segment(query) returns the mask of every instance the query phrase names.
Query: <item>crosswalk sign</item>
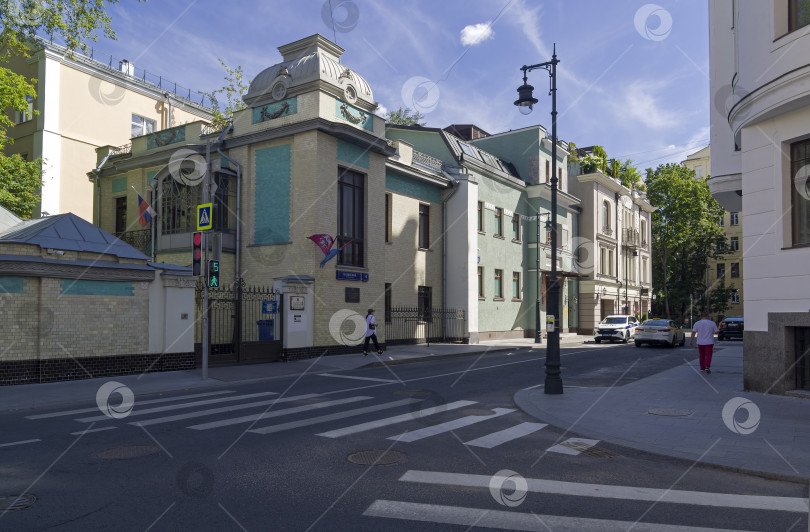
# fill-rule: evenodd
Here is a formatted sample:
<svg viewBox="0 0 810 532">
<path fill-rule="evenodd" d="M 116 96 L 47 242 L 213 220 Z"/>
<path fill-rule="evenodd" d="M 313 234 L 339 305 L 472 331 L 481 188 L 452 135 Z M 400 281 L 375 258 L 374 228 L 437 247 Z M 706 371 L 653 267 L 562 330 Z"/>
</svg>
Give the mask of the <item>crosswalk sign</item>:
<svg viewBox="0 0 810 532">
<path fill-rule="evenodd" d="M 209 230 L 212 229 L 212 203 L 206 203 L 197 205 L 197 231 Z"/>
</svg>

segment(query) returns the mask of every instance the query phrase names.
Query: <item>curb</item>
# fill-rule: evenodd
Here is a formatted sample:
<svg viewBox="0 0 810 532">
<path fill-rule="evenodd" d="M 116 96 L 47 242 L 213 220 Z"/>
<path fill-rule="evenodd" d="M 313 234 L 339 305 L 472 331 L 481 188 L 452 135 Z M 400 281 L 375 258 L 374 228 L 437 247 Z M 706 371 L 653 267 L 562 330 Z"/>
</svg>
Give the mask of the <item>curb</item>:
<svg viewBox="0 0 810 532">
<path fill-rule="evenodd" d="M 534 348 L 516 347 L 493 347 L 493 348 L 479 351 L 426 356 L 386 361 L 374 362 L 358 367 L 357 369 L 375 368 L 396 365 L 401 365 L 413 363 L 417 363 L 431 361 L 442 359 L 456 358 L 477 355 L 481 355 L 506 351 L 519 351 L 525 349 L 530 350 Z"/>
<path fill-rule="evenodd" d="M 809 480 L 807 477 L 762 471 L 702 461 L 700 462 L 690 459 L 640 447 L 641 443 L 637 446 L 630 445 L 633 442 L 618 443 L 611 439 L 598 438 L 568 429 L 562 427 L 547 419 L 542 418 L 528 411 L 523 405 L 523 401 L 518 401 L 517 396 L 524 390 L 520 390 L 513 395 L 513 403 L 524 413 L 566 434 L 578 435 L 584 438 L 599 439 L 613 446 L 633 451 L 639 451 L 662 458 L 688 463 L 695 463 L 701 466 L 713 469 L 752 476 L 772 480 L 783 481 L 807 485 Z"/>
</svg>

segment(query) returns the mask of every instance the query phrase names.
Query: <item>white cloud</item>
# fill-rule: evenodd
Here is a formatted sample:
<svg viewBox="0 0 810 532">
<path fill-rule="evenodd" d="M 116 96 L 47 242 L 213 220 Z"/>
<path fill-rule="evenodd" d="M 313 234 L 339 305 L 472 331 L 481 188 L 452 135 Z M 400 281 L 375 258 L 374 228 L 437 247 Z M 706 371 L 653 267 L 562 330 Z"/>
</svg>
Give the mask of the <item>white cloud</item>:
<svg viewBox="0 0 810 532">
<path fill-rule="evenodd" d="M 625 86 L 623 97 L 614 103 L 614 111 L 624 120 L 635 120 L 649 129 L 658 130 L 675 127 L 681 123 L 682 114 L 674 110 L 668 109 L 659 103 L 656 93 L 664 88 L 661 83 L 637 80 Z"/>
<path fill-rule="evenodd" d="M 378 116 L 386 117 L 388 115 L 389 111 L 384 105 L 378 103 L 378 107 L 375 112 Z"/>
<path fill-rule="evenodd" d="M 494 37 L 494 33 L 490 25 L 486 23 L 481 23 L 473 25 L 468 25 L 461 30 L 461 44 L 465 46 L 474 46 Z"/>
</svg>

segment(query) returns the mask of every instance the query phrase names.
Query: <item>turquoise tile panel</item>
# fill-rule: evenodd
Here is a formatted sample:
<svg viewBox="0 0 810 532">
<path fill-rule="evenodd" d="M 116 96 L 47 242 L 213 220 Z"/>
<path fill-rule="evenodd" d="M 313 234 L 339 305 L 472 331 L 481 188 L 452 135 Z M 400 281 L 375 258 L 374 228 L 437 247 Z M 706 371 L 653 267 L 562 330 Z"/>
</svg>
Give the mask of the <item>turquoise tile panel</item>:
<svg viewBox="0 0 810 532">
<path fill-rule="evenodd" d="M 112 180 L 111 184 L 112 188 L 112 193 L 114 194 L 118 193 L 125 192 L 127 187 L 127 177 L 117 178 Z"/>
<path fill-rule="evenodd" d="M 293 98 L 290 98 L 262 106 L 253 108 L 253 124 L 271 120 L 287 116 L 292 115 L 297 113 L 297 97 Z"/>
<path fill-rule="evenodd" d="M 373 116 L 369 113 L 340 100 L 336 100 L 336 116 L 350 123 L 363 128 L 369 131 L 373 131 Z"/>
<path fill-rule="evenodd" d="M 256 150 L 255 157 L 255 164 L 256 170 L 254 244 L 269 244 L 286 243 L 290 241 L 291 160 L 291 144 L 283 145 Z"/>
<path fill-rule="evenodd" d="M 184 142 L 186 138 L 185 133 L 185 125 L 167 129 L 147 135 L 147 150 L 163 147 L 175 143 Z"/>
<path fill-rule="evenodd" d="M 432 186 L 426 183 L 416 181 L 388 170 L 386 173 L 386 189 L 424 201 L 434 203 L 441 203 L 441 192 L 440 188 Z"/>
<path fill-rule="evenodd" d="M 60 282 L 60 294 L 65 295 L 90 295 L 113 296 L 134 296 L 134 282 L 107 281 L 62 279 Z"/>
<path fill-rule="evenodd" d="M 368 169 L 369 167 L 369 154 L 368 150 L 357 145 L 337 138 L 337 159 L 348 163 Z"/>
<path fill-rule="evenodd" d="M 0 276 L 0 294 L 24 293 L 26 292 L 25 279 L 24 277 L 14 276 Z"/>
</svg>

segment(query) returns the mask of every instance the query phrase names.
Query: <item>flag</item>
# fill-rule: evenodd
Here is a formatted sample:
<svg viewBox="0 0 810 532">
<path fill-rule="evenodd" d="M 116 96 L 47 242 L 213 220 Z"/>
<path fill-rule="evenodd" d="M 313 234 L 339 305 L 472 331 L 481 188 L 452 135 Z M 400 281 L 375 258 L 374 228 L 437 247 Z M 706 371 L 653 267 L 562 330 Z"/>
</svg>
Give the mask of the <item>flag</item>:
<svg viewBox="0 0 810 532">
<path fill-rule="evenodd" d="M 138 192 L 138 212 L 139 216 L 138 221 L 142 227 L 146 227 L 148 223 L 152 220 L 153 215 L 156 215 L 156 213 L 148 203 L 143 199 Z"/>
<path fill-rule="evenodd" d="M 318 245 L 325 255 L 329 253 L 330 250 L 334 243 L 333 237 L 327 234 L 317 234 L 307 237 Z"/>
<path fill-rule="evenodd" d="M 340 252 L 344 248 L 353 240 L 349 240 L 348 242 L 339 248 L 333 249 L 328 252 L 323 260 L 320 264 L 321 268 L 330 260 Z"/>
</svg>

